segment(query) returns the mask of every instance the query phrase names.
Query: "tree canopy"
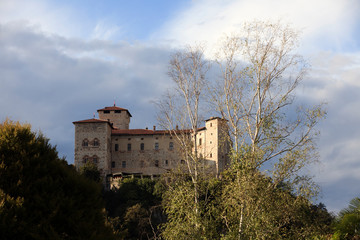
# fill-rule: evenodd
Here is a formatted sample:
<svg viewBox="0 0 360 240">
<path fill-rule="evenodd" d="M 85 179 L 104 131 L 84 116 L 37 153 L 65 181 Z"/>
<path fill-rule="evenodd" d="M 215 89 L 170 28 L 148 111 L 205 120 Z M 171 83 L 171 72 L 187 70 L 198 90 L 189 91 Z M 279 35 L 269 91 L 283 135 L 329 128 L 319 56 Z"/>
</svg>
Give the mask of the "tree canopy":
<svg viewBox="0 0 360 240">
<path fill-rule="evenodd" d="M 100 186 L 80 175 L 73 166 L 69 166 L 64 159 L 60 159 L 56 150 L 42 134 L 32 132 L 30 125 L 7 120 L 0 124 L 0 239 L 113 239 L 111 229 L 105 226 L 105 216 L 103 203 L 101 197 L 101 190 Z"/>
</svg>

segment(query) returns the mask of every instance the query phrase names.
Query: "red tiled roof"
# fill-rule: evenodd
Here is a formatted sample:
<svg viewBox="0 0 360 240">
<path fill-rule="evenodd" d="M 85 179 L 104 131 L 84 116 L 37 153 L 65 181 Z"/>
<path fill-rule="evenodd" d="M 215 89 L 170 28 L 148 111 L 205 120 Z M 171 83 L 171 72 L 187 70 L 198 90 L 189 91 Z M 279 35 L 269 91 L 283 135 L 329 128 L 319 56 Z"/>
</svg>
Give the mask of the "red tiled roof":
<svg viewBox="0 0 360 240">
<path fill-rule="evenodd" d="M 158 135 L 169 134 L 169 131 L 161 130 L 156 130 L 138 129 L 113 129 L 112 131 L 112 135 Z"/>
<path fill-rule="evenodd" d="M 132 116 L 129 111 L 128 109 L 122 108 L 115 106 L 110 106 L 112 107 L 107 107 L 100 109 L 97 110 L 97 112 L 102 111 L 108 110 L 109 111 L 113 110 L 114 112 L 114 110 L 127 111 L 131 118 Z"/>
<path fill-rule="evenodd" d="M 110 125 L 109 121 L 100 119 L 98 119 L 92 118 L 94 119 L 90 119 L 78 121 L 73 122 L 73 124 L 82 123 L 109 123 Z"/>
<path fill-rule="evenodd" d="M 139 129 L 113 129 L 112 131 L 112 135 L 152 135 L 161 135 L 170 134 L 170 131 L 168 130 L 157 130 Z M 182 132 L 184 133 L 188 133 L 192 131 L 188 129 L 186 130 L 177 130 L 178 133 Z M 200 130 L 198 131 L 205 130 L 205 127 L 197 129 Z"/>
</svg>

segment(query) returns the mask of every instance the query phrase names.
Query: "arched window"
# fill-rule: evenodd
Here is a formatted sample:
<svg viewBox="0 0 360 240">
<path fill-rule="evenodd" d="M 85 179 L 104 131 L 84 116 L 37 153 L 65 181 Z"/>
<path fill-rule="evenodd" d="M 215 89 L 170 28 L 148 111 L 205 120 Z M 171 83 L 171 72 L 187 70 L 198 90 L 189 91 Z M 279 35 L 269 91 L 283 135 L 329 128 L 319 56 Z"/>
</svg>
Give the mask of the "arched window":
<svg viewBox="0 0 360 240">
<path fill-rule="evenodd" d="M 95 137 L 93 144 L 93 146 L 97 147 L 98 146 L 100 145 L 99 140 L 96 138 Z"/>
<path fill-rule="evenodd" d="M 89 160 L 89 156 L 85 155 L 82 160 L 82 163 L 86 164 Z"/>
<path fill-rule="evenodd" d="M 95 154 L 92 158 L 92 162 L 95 164 L 99 163 L 98 162 L 98 158 Z"/>
<path fill-rule="evenodd" d="M 82 143 L 83 148 L 84 147 L 88 147 L 88 143 L 89 143 L 88 139 L 84 139 Z"/>
</svg>

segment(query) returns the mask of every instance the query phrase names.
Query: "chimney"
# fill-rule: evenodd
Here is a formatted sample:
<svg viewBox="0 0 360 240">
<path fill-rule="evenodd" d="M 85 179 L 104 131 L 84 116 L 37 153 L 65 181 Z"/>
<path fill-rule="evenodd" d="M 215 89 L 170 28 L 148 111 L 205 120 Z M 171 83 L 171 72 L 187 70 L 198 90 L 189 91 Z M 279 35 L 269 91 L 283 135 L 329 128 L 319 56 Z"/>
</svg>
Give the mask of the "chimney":
<svg viewBox="0 0 360 240">
<path fill-rule="evenodd" d="M 156 130 L 156 126 L 154 124 L 153 128 L 154 132 Z"/>
<path fill-rule="evenodd" d="M 148 127 L 146 127 L 146 130 L 148 130 Z"/>
</svg>

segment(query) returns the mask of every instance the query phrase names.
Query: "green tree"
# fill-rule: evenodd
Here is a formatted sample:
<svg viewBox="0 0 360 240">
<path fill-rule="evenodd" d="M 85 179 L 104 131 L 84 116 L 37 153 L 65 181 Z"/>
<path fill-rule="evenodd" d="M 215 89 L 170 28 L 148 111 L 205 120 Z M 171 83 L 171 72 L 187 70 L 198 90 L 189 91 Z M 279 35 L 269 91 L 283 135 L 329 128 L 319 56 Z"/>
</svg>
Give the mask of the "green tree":
<svg viewBox="0 0 360 240">
<path fill-rule="evenodd" d="M 95 181 L 95 182 L 99 183 L 102 181 L 100 172 L 95 164 L 89 162 L 85 164 L 80 168 L 80 174 L 91 180 Z"/>
<path fill-rule="evenodd" d="M 120 180 L 120 184 L 118 189 L 113 189 L 104 193 L 104 197 L 106 204 L 106 209 L 108 213 L 108 219 L 117 235 L 120 239 L 153 239 L 159 236 L 159 225 L 167 220 L 166 219 L 162 212 L 161 203 L 162 187 L 162 183 L 154 180 L 143 178 L 145 179 L 129 178 Z"/>
<path fill-rule="evenodd" d="M 6 120 L 0 126 L 0 239 L 113 239 L 110 228 L 106 227 L 100 186 L 79 175 L 73 167 L 68 165 L 65 160 L 59 159 L 56 149 L 49 144 L 49 140 L 40 134 L 32 133 L 30 125 Z"/>
<path fill-rule="evenodd" d="M 335 231 L 333 239 L 360 239 L 360 198 L 357 197 L 353 199 L 350 202 L 348 207 L 340 211 L 338 218 L 335 225 Z"/>
</svg>

